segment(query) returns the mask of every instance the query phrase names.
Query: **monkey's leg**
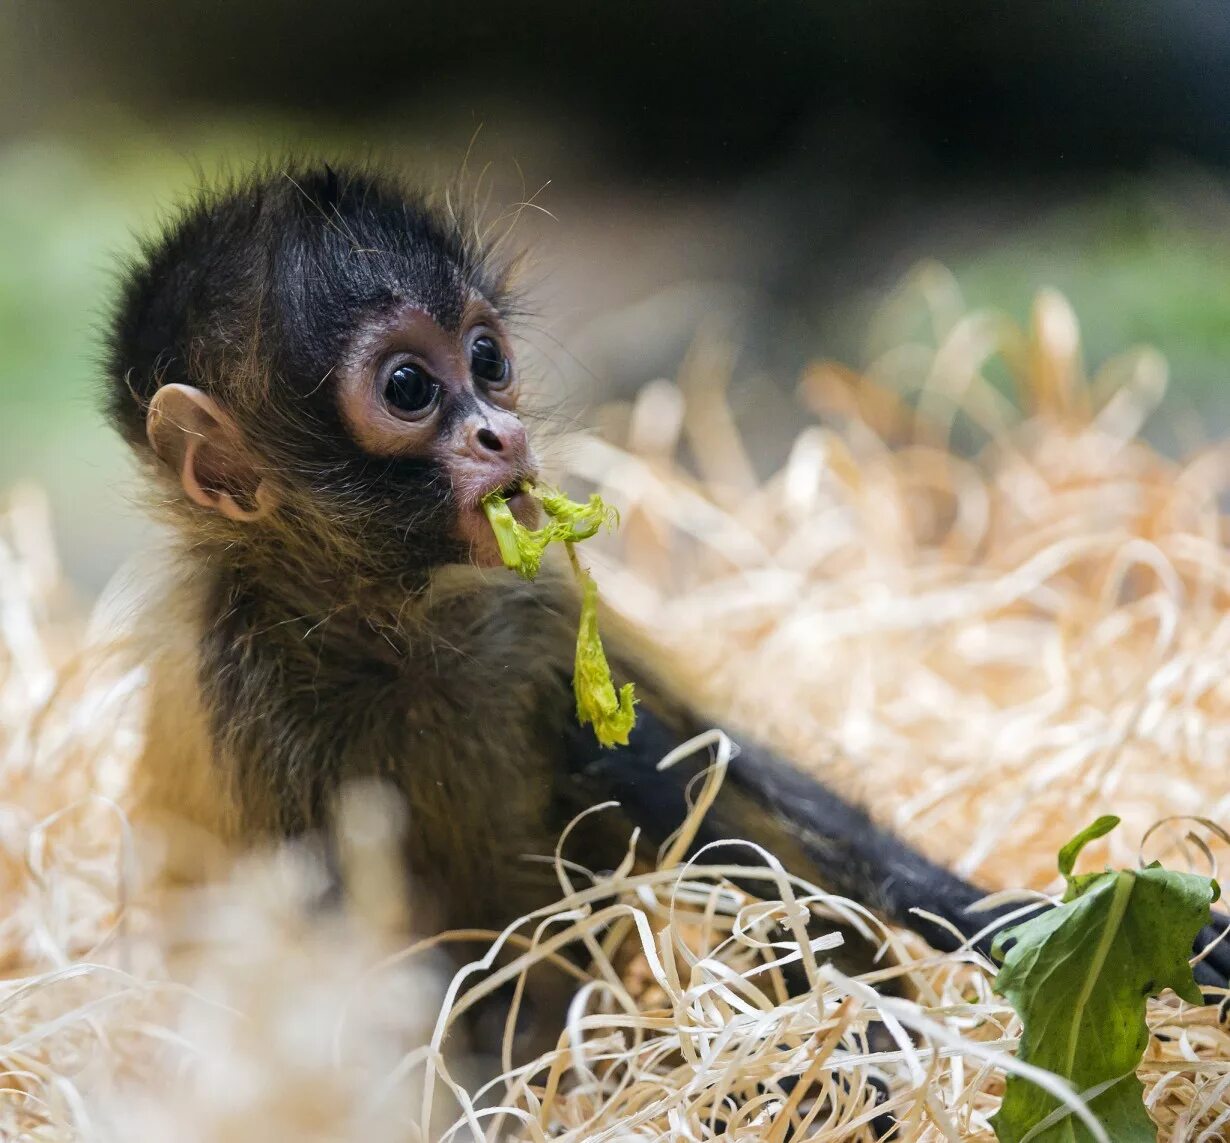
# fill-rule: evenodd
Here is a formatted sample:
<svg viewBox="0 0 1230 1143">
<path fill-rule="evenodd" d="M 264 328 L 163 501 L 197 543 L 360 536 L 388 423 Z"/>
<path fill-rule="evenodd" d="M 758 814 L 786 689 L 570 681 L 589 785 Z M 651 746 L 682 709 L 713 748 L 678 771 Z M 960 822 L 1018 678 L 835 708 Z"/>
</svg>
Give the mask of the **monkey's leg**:
<svg viewBox="0 0 1230 1143">
<path fill-rule="evenodd" d="M 968 912 L 986 893 L 918 852 L 892 833 L 876 825 L 864 811 L 761 747 L 745 746 L 730 763 L 721 792 L 700 827 L 692 850 L 722 839 L 743 839 L 763 845 L 793 872 L 875 910 L 890 921 L 915 931 L 939 951 L 952 952 L 964 942 L 947 926 L 911 911 L 922 909 L 968 935 L 983 930 L 1015 909 L 1013 905 L 990 911 Z M 687 786 L 708 763 L 705 757 L 686 760 L 663 772 L 656 765 L 682 738 L 646 707 L 641 707 L 629 746 L 603 750 L 597 747 L 587 729 L 579 729 L 570 742 L 571 769 L 582 787 L 592 795 L 618 800 L 631 821 L 654 843 L 662 843 L 687 817 Z M 1228 937 L 1195 969 L 1198 982 L 1207 987 L 1226 988 L 1230 975 L 1230 941 Z M 1218 938 L 1230 921 L 1217 913 L 1194 945 L 1198 952 Z M 978 940 L 975 947 L 989 956 L 993 930 Z"/>
</svg>

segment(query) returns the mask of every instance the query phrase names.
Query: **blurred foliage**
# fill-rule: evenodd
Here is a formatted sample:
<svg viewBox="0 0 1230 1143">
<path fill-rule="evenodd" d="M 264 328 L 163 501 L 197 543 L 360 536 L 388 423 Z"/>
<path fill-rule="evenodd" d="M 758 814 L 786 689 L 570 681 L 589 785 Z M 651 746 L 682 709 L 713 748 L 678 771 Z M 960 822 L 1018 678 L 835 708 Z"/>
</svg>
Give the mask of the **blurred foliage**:
<svg viewBox="0 0 1230 1143">
<path fill-rule="evenodd" d="M 6 253 L 0 261 L 0 415 L 6 446 L 0 450 L 0 488 L 29 477 L 46 487 L 55 503 L 72 506 L 71 526 L 62 530 L 65 558 L 75 567 L 111 566 L 119 555 L 109 548 L 114 529 L 114 486 L 125 474 L 119 448 L 101 428 L 95 398 L 99 345 L 97 330 L 113 278 L 110 256 L 130 241 L 130 229 L 142 222 L 140 203 L 147 202 L 159 180 L 155 162 L 107 164 L 44 140 L 14 145 L 0 157 L 0 246 Z"/>
<path fill-rule="evenodd" d="M 1126 186 L 1095 200 L 1061 209 L 1030 226 L 993 237 L 985 247 L 951 263 L 967 300 L 975 306 L 994 305 L 1024 321 L 1033 295 L 1040 286 L 1055 286 L 1068 297 L 1080 319 L 1089 362 L 1097 362 L 1132 345 L 1147 342 L 1168 357 L 1174 394 L 1201 403 L 1225 404 L 1224 385 L 1230 373 L 1230 202 L 1206 186 L 1193 188 L 1179 200 L 1173 190 L 1161 197 L 1139 186 Z"/>
</svg>

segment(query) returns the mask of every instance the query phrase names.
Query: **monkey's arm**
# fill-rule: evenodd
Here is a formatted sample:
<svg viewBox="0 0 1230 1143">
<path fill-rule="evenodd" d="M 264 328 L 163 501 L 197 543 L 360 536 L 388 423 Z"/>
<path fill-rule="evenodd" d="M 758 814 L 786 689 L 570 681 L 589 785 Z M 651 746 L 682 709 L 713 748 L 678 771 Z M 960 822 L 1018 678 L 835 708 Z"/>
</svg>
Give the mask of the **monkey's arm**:
<svg viewBox="0 0 1230 1143">
<path fill-rule="evenodd" d="M 790 870 L 836 893 L 869 906 L 891 921 L 913 930 L 939 951 L 954 951 L 963 943 L 951 929 L 913 911 L 922 910 L 946 921 L 968 937 L 1015 910 L 1016 905 L 972 913 L 968 911 L 986 893 L 918 852 L 892 833 L 874 824 L 864 811 L 763 748 L 745 744 L 729 766 L 721 791 L 702 824 L 691 850 L 725 839 L 747 840 L 763 845 Z M 638 722 L 628 746 L 602 750 L 586 729 L 578 728 L 569 741 L 570 768 L 591 799 L 607 798 L 619 801 L 628 817 L 654 844 L 660 844 L 679 827 L 688 813 L 687 786 L 708 763 L 707 751 L 660 772 L 656 764 L 683 740 L 679 732 L 645 706 L 638 707 Z M 1230 938 L 1195 969 L 1198 981 L 1207 987 L 1226 987 L 1230 972 Z M 1218 915 L 1195 943 L 1198 951 L 1219 937 L 1228 920 Z M 977 941 L 977 949 L 989 955 L 993 931 Z"/>
</svg>

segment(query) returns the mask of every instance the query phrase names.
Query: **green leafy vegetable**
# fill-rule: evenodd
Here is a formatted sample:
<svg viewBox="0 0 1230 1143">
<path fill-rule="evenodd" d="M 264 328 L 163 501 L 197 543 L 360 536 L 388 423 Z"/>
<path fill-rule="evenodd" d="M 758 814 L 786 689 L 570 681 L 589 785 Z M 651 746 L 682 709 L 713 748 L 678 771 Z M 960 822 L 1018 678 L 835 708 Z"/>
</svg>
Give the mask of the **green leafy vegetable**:
<svg viewBox="0 0 1230 1143">
<path fill-rule="evenodd" d="M 1203 1002 L 1188 962 L 1194 938 L 1210 917 L 1210 904 L 1220 895 L 1216 882 L 1197 875 L 1165 870 L 1156 862 L 1145 868 L 1074 876 L 1072 870 L 1083 845 L 1113 830 L 1119 819 L 1105 816 L 1077 835 L 1059 852 L 1059 868 L 1069 883 L 1063 904 L 999 935 L 994 952 L 998 959 L 1005 938 L 1013 942 L 994 985 L 1019 1013 L 1024 1026 L 1018 1058 L 1069 1080 L 1115 1143 L 1155 1143 L 1157 1132 L 1144 1107 L 1142 1086 L 1135 1073 L 1147 1043 L 1146 999 L 1169 987 L 1192 1004 Z M 1094 1136 L 1057 1098 L 1019 1076 L 1009 1076 L 1003 1103 L 992 1124 L 1001 1143 L 1016 1143 L 1027 1138 L 1033 1143 L 1082 1143 Z"/>
<path fill-rule="evenodd" d="M 616 693 L 597 627 L 597 587 L 591 576 L 583 570 L 580 574 L 583 594 L 574 668 L 574 692 L 576 699 L 578 721 L 591 723 L 598 742 L 603 746 L 626 745 L 635 721 L 633 683 L 627 683 Z"/>
<path fill-rule="evenodd" d="M 616 692 L 597 626 L 597 585 L 576 559 L 573 544 L 593 536 L 604 523 L 617 523 L 617 515 L 594 493 L 586 503 L 575 503 L 553 488 L 525 488 L 540 500 L 549 520 L 541 529 L 531 530 L 517 521 L 500 493 L 492 493 L 481 502 L 495 535 L 503 564 L 529 581 L 539 573 L 544 550 L 552 542 L 566 543 L 572 566 L 582 589 L 582 603 L 575 657 L 573 682 L 578 720 L 591 725 L 601 746 L 626 745 L 635 720 L 633 684 L 627 683 Z"/>
<path fill-rule="evenodd" d="M 596 492 L 585 504 L 573 503 L 556 490 L 525 488 L 539 497 L 549 519 L 541 529 L 530 530 L 516 520 L 503 497 L 496 491 L 483 499 L 482 506 L 494 531 L 503 564 L 529 581 L 537 577 L 545 548 L 552 542 L 574 543 L 592 537 L 604 523 L 614 519 L 614 513 L 608 510 Z"/>
<path fill-rule="evenodd" d="M 1080 853 L 1089 842 L 1107 835 L 1120 824 L 1121 819 L 1113 815 L 1104 815 L 1082 830 L 1059 850 L 1057 862 L 1060 873 L 1068 881 L 1070 893 L 1073 881 L 1072 872 Z"/>
<path fill-rule="evenodd" d="M 561 538 L 568 542 L 576 542 L 587 539 L 596 534 L 603 524 L 612 526 L 618 523 L 618 515 L 613 508 L 609 510 L 598 494 L 594 492 L 584 504 L 571 501 L 559 491 L 544 486 L 533 490 L 540 500 L 546 513 L 559 532 Z"/>
</svg>

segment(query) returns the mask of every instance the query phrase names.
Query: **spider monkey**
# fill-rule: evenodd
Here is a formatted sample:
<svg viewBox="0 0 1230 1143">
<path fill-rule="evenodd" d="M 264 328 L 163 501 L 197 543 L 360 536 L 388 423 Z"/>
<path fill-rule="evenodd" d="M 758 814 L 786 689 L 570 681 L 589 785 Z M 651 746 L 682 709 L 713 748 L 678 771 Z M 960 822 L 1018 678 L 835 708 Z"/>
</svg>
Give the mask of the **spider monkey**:
<svg viewBox="0 0 1230 1143">
<path fill-rule="evenodd" d="M 575 831 L 571 855 L 592 869 L 618 865 L 633 824 L 647 846 L 663 843 L 686 817 L 688 787 L 704 759 L 659 772 L 658 759 L 709 725 L 673 686 L 643 638 L 607 624 L 608 651 L 617 680 L 635 679 L 641 701 L 629 745 L 603 750 L 576 720 L 570 681 L 578 606 L 569 578 L 550 568 L 530 584 L 504 570 L 480 501 L 501 489 L 521 523 L 535 524 L 537 503 L 519 488 L 538 473 L 535 454 L 518 413 L 520 377 L 509 321 L 517 310 L 508 268 L 449 212 L 380 172 L 304 164 L 260 170 L 193 200 L 127 267 L 107 343 L 109 419 L 140 458 L 180 542 L 172 593 L 152 617 L 150 745 L 137 775 L 143 799 L 234 844 L 323 829 L 344 781 L 373 776 L 396 788 L 409 810 L 405 860 L 438 909 L 439 926 L 495 928 L 557 898 L 551 869 L 522 858 L 551 853 L 566 822 L 598 800 L 616 799 L 622 816 Z M 965 912 L 983 893 L 876 824 L 866 811 L 752 742 L 743 744 L 694 844 L 745 838 L 766 846 L 791 870 L 915 930 L 941 951 L 961 944 L 950 928 L 910 912 L 917 907 L 967 933 L 988 923 Z M 1223 944 L 1198 969 L 1205 985 L 1226 985 L 1230 948 Z"/>
</svg>

